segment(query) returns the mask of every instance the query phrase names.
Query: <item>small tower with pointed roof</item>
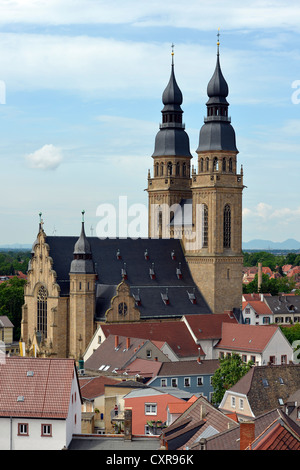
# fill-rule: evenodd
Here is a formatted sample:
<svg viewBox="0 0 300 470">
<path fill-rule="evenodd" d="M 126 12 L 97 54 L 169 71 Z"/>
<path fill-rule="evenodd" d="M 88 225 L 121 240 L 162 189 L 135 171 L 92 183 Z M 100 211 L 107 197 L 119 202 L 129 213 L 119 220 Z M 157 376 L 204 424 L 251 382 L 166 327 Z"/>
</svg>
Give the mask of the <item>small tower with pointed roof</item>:
<svg viewBox="0 0 300 470">
<path fill-rule="evenodd" d="M 182 93 L 176 81 L 174 69 L 174 51 L 172 46 L 172 54 L 171 73 L 169 81 L 163 93 L 162 98 L 164 106 L 162 110 L 162 122 L 159 130 L 156 136 L 154 151 L 152 155 L 153 161 L 153 178 L 148 173 L 149 217 L 148 223 L 149 229 L 149 237 L 154 238 L 168 238 L 169 223 L 172 216 L 172 206 L 179 204 L 181 200 L 191 198 L 191 191 L 190 162 L 192 158 L 190 151 L 189 137 L 185 131 L 185 126 L 182 120 L 183 111 L 181 107 L 183 100 Z"/>
<path fill-rule="evenodd" d="M 68 356 L 78 360 L 84 352 L 94 332 L 95 298 L 95 289 L 96 273 L 92 256 L 91 246 L 85 234 L 84 219 L 84 211 L 82 211 L 82 218 L 81 233 L 74 247 L 73 258 L 70 268 L 70 300 L 69 333 L 69 352 Z"/>
<path fill-rule="evenodd" d="M 219 48 L 219 34 L 218 32 L 217 53 L 217 58 L 215 70 L 207 88 L 208 100 L 206 104 L 208 112 L 200 131 L 198 147 L 196 151 L 198 155 L 198 169 L 197 174 L 193 174 L 191 187 L 193 203 L 193 227 L 197 230 L 197 217 L 202 217 L 199 232 L 195 234 L 199 243 L 191 247 L 186 254 L 192 274 L 214 313 L 222 313 L 233 308 L 240 308 L 242 293 L 242 269 L 243 265 L 242 248 L 242 205 L 243 175 L 237 171 L 237 158 L 238 150 L 236 146 L 235 132 L 232 126 L 228 111 L 229 104 L 227 98 L 229 92 L 228 85 L 221 71 Z"/>
</svg>

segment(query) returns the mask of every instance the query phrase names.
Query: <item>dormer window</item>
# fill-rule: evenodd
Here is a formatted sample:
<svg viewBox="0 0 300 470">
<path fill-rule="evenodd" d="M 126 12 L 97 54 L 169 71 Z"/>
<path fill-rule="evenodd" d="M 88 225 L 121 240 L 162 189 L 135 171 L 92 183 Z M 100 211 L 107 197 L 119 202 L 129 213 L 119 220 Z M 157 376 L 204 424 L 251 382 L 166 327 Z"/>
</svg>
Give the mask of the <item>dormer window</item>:
<svg viewBox="0 0 300 470">
<path fill-rule="evenodd" d="M 155 279 L 154 263 L 152 263 L 152 266 L 149 270 L 149 274 L 151 279 Z"/>
<path fill-rule="evenodd" d="M 182 279 L 181 264 L 182 263 L 179 263 L 179 266 L 176 270 L 176 274 L 178 279 Z"/>
<path fill-rule="evenodd" d="M 124 265 L 121 271 L 121 274 L 123 279 L 127 279 L 126 263 L 124 263 Z"/>
<path fill-rule="evenodd" d="M 133 293 L 133 298 L 134 296 L 136 306 L 137 306 L 141 305 L 141 301 L 139 293 L 139 290 L 138 293 L 134 294 Z"/>
<path fill-rule="evenodd" d="M 169 304 L 168 289 L 166 289 L 166 293 L 163 294 L 162 292 L 161 296 L 163 301 L 165 305 L 168 305 Z"/>
<path fill-rule="evenodd" d="M 195 289 L 194 289 L 192 293 L 188 292 L 188 294 L 189 300 L 190 300 L 192 304 L 196 304 Z"/>
</svg>

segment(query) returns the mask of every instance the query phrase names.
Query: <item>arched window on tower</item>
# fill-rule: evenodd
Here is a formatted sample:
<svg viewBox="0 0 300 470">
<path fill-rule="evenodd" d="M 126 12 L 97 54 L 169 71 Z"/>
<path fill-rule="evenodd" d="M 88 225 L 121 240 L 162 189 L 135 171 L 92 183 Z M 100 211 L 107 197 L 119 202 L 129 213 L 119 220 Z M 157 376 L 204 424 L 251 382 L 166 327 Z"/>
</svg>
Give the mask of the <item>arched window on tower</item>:
<svg viewBox="0 0 300 470">
<path fill-rule="evenodd" d="M 203 172 L 204 170 L 204 162 L 203 158 L 201 158 L 200 163 L 200 172 Z"/>
<path fill-rule="evenodd" d="M 226 158 L 224 157 L 222 161 L 222 171 L 225 172 L 226 172 Z"/>
<path fill-rule="evenodd" d="M 178 161 L 176 164 L 176 176 L 179 176 L 180 174 L 180 165 Z"/>
<path fill-rule="evenodd" d="M 209 159 L 207 156 L 206 161 L 206 170 L 208 173 L 209 169 Z"/>
<path fill-rule="evenodd" d="M 164 165 L 165 164 L 161 163 L 161 173 L 160 173 L 162 177 L 164 174 Z"/>
<path fill-rule="evenodd" d="M 231 209 L 230 207 L 227 203 L 224 208 L 223 235 L 223 244 L 224 248 L 230 248 L 231 246 Z"/>
<path fill-rule="evenodd" d="M 155 176 L 159 176 L 159 163 L 156 163 L 155 166 Z"/>
<path fill-rule="evenodd" d="M 187 169 L 186 164 L 184 161 L 182 168 L 183 177 L 184 175 L 185 177 L 187 173 Z"/>
<path fill-rule="evenodd" d="M 172 176 L 172 162 L 168 162 L 167 167 L 167 172 L 168 176 Z"/>
<path fill-rule="evenodd" d="M 213 171 L 218 171 L 218 159 L 216 156 L 213 161 Z"/>
<path fill-rule="evenodd" d="M 230 158 L 229 161 L 229 172 L 232 172 L 233 171 L 233 167 L 232 158 Z"/>
<path fill-rule="evenodd" d="M 203 247 L 208 247 L 208 208 L 206 204 L 204 204 L 203 209 Z"/>
<path fill-rule="evenodd" d="M 47 337 L 47 292 L 45 287 L 41 286 L 38 291 L 37 296 L 37 331 L 41 333 L 44 339 L 48 338 Z"/>
</svg>

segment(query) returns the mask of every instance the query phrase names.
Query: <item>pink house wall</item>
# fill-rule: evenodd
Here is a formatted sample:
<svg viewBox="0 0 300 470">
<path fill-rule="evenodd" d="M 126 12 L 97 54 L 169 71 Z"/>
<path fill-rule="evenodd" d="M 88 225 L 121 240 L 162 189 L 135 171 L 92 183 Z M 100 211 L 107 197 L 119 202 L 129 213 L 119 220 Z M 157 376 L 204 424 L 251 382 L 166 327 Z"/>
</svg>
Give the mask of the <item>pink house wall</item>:
<svg viewBox="0 0 300 470">
<path fill-rule="evenodd" d="M 145 426 L 147 423 L 147 421 L 156 420 L 154 421 L 161 420 L 163 423 L 167 418 L 167 405 L 170 403 L 181 403 L 185 401 L 168 394 L 164 394 L 160 395 L 156 395 L 144 397 L 125 398 L 125 407 L 132 408 L 132 435 L 145 435 Z M 145 403 L 157 404 L 157 414 L 145 414 Z"/>
</svg>

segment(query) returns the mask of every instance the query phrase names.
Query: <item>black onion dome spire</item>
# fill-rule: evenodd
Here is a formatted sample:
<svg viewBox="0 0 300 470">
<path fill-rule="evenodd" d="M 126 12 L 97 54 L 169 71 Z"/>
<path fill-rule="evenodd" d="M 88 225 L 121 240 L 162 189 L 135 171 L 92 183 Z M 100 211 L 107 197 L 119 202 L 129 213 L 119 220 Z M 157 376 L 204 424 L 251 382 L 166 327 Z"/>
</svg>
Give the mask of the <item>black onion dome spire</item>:
<svg viewBox="0 0 300 470">
<path fill-rule="evenodd" d="M 189 138 L 185 131 L 185 127 L 182 121 L 183 112 L 181 106 L 183 99 L 182 93 L 178 85 L 175 76 L 173 55 L 174 57 L 174 52 L 172 50 L 172 58 L 171 73 L 169 81 L 162 95 L 162 100 L 164 107 L 162 110 L 162 124 L 160 124 L 160 130 L 156 136 L 154 152 L 152 156 L 187 156 L 192 158 L 190 151 Z"/>
<path fill-rule="evenodd" d="M 231 120 L 228 114 L 228 110 L 229 104 L 226 99 L 229 92 L 228 85 L 221 71 L 219 51 L 219 41 L 217 44 L 217 60 L 214 73 L 207 86 L 207 92 L 209 99 L 206 104 L 207 108 L 207 116 L 204 120 L 204 124 L 200 131 L 198 151 L 213 151 L 222 150 L 238 152 L 236 145 L 235 132 L 231 124 Z"/>
<path fill-rule="evenodd" d="M 71 266 L 70 273 L 83 273 L 90 274 L 95 272 L 94 265 L 92 258 L 92 253 L 90 245 L 85 233 L 84 222 L 84 211 L 82 211 L 82 222 L 81 233 L 74 247 L 73 256 L 73 261 L 71 262 Z"/>
</svg>

